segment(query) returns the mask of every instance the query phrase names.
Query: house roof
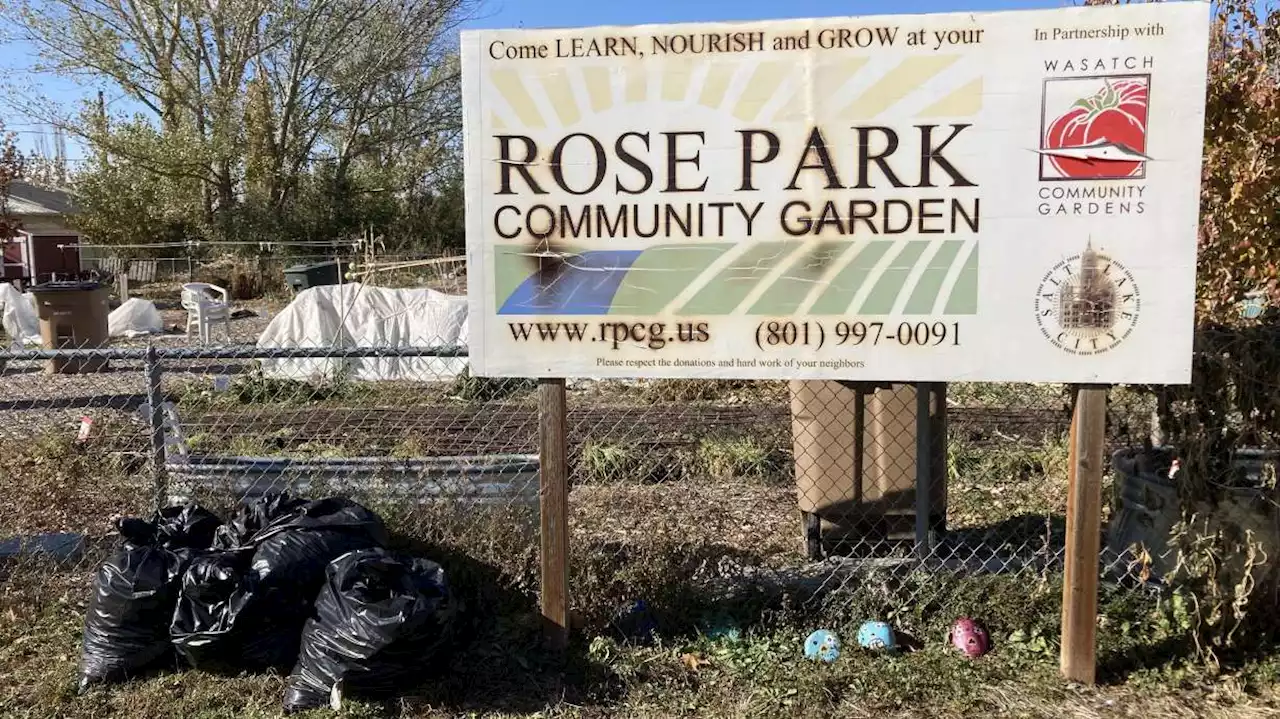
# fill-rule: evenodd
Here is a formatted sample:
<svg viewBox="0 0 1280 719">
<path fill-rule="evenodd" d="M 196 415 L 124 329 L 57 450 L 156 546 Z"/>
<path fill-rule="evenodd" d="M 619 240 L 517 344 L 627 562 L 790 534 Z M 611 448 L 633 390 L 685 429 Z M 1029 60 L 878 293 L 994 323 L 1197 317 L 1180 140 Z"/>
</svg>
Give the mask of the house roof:
<svg viewBox="0 0 1280 719">
<path fill-rule="evenodd" d="M 9 184 L 8 210 L 14 216 L 35 215 L 54 216 L 74 213 L 76 209 L 71 194 L 63 190 L 37 187 L 26 182 L 15 180 Z"/>
</svg>

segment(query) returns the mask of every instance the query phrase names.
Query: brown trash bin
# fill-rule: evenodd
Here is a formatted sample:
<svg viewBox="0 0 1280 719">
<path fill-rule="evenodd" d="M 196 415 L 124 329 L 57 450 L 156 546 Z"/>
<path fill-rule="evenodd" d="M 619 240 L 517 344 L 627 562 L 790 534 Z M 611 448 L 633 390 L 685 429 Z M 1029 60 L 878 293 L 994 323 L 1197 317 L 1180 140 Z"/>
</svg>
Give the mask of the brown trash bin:
<svg viewBox="0 0 1280 719">
<path fill-rule="evenodd" d="M 832 381 L 790 381 L 793 445 L 799 508 L 803 514 L 809 556 L 819 558 L 824 538 L 846 546 L 866 542 L 873 548 L 879 541 L 915 540 L 917 444 L 917 394 L 915 385 L 897 384 L 875 388 Z M 930 480 L 931 508 L 929 525 L 934 532 L 945 529 L 947 463 L 944 385 L 925 385 L 939 389 L 930 390 L 931 431 Z"/>
<path fill-rule="evenodd" d="M 105 348 L 109 342 L 108 308 L 108 291 L 97 282 L 52 282 L 30 287 L 35 297 L 43 347 L 47 349 L 92 349 Z M 88 359 L 50 359 L 46 365 L 46 374 L 64 374 L 98 372 L 106 369 L 109 363 L 103 358 Z"/>
</svg>

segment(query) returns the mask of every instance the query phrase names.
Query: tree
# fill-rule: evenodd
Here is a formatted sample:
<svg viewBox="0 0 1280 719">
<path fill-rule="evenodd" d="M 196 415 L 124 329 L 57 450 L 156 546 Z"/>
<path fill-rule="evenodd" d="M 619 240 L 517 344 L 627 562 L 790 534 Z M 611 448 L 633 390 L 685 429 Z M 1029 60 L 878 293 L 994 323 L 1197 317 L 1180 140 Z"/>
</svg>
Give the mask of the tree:
<svg viewBox="0 0 1280 719">
<path fill-rule="evenodd" d="M 211 238 L 202 205 L 202 184 L 199 178 L 177 172 L 168 173 L 154 172 L 151 168 L 158 164 L 173 167 L 181 165 L 184 153 L 195 152 L 175 136 L 165 137 L 148 123 L 122 123 L 113 130 L 119 141 L 135 148 L 145 148 L 147 161 L 137 161 L 133 155 L 116 155 L 109 158 L 93 154 L 71 179 L 71 189 L 76 197 L 79 211 L 74 219 L 80 229 L 97 244 L 132 244 L 197 240 Z"/>
<path fill-rule="evenodd" d="M 1280 192 L 1280 77 L 1276 73 L 1278 19 L 1274 12 L 1260 18 L 1251 0 L 1219 0 L 1213 7 L 1213 25 L 1209 58 L 1197 271 L 1197 309 L 1201 321 L 1230 322 L 1239 320 L 1238 304 L 1251 291 L 1261 291 L 1270 296 L 1273 305 L 1280 301 Z M 1116 5 L 1120 0 L 1085 0 L 1085 5 Z"/>
<path fill-rule="evenodd" d="M 195 2 L 188 0 L 16 0 L 3 11 L 41 55 L 38 70 L 102 79 L 115 86 L 115 95 L 142 110 L 134 117 L 111 116 L 104 104 L 86 106 L 80 113 L 50 112 L 58 106 L 35 93 L 22 109 L 83 138 L 101 154 L 89 171 L 119 177 L 111 167 L 116 162 L 148 175 L 144 183 L 193 187 L 197 216 L 184 219 L 213 239 L 286 229 L 296 218 L 315 214 L 298 203 L 317 196 L 316 183 L 347 193 L 343 198 L 351 208 L 382 205 L 357 196 L 375 189 L 394 194 L 430 178 L 460 134 L 459 69 L 451 32 L 476 0 L 239 0 L 235 2 Z M 366 178 L 404 183 L 393 187 L 363 186 Z M 139 188 L 137 202 L 148 202 L 152 188 Z"/>
<path fill-rule="evenodd" d="M 1219 2 L 1210 57 L 1198 270 L 1198 305 L 1203 318 L 1224 321 L 1238 317 L 1237 304 L 1249 291 L 1260 290 L 1270 294 L 1273 304 L 1280 299 L 1280 214 L 1280 92 L 1275 71 L 1277 16 L 1258 17 L 1251 2 Z"/>
<path fill-rule="evenodd" d="M 21 223 L 10 215 L 8 204 L 10 183 L 14 180 L 22 177 L 24 169 L 24 157 L 17 147 L 15 134 L 4 131 L 4 124 L 0 121 L 0 241 L 14 236 L 21 227 Z"/>
<path fill-rule="evenodd" d="M 70 174 L 66 157 L 65 135 L 60 129 L 54 128 L 52 143 L 47 142 L 44 133 L 36 133 L 34 150 L 27 155 L 24 171 L 24 180 L 35 185 L 53 188 L 66 188 Z"/>
</svg>

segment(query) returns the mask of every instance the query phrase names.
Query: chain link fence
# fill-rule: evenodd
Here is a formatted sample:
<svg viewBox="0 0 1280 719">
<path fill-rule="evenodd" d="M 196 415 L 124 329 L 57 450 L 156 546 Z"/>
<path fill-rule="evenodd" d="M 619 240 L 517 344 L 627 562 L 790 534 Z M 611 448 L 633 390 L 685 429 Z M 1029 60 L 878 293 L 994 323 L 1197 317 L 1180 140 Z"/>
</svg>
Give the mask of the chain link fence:
<svg viewBox="0 0 1280 719">
<path fill-rule="evenodd" d="M 786 597 L 830 608 L 868 599 L 897 609 L 926 604 L 956 576 L 1051 577 L 1062 571 L 1072 393 L 1058 385 L 701 381 L 570 381 L 568 385 L 572 619 L 580 628 L 607 628 L 621 606 L 640 598 L 679 617 L 697 616 L 733 601 L 764 608 Z M 194 499 L 223 514 L 236 503 L 272 492 L 351 496 L 381 513 L 397 531 L 440 552 L 467 557 L 502 596 L 530 602 L 538 587 L 538 414 L 536 381 L 471 377 L 463 349 L 444 337 L 417 336 L 391 346 L 361 347 L 351 338 L 319 346 L 258 347 L 266 318 L 235 319 L 223 345 L 202 345 L 182 332 L 110 342 L 107 348 L 14 349 L 0 356 L 0 471 L 7 500 L 0 504 L 0 535 L 8 548 L 80 555 L 83 582 L 118 516 L 147 514 L 155 504 Z M 1178 499 L 1152 483 L 1108 473 L 1101 572 L 1125 586 L 1146 586 L 1171 568 L 1161 535 L 1177 519 Z M 1111 451 L 1149 444 L 1172 407 L 1169 397 L 1142 387 L 1112 389 L 1107 434 Z M 182 327 L 181 310 L 166 310 L 165 326 Z"/>
</svg>

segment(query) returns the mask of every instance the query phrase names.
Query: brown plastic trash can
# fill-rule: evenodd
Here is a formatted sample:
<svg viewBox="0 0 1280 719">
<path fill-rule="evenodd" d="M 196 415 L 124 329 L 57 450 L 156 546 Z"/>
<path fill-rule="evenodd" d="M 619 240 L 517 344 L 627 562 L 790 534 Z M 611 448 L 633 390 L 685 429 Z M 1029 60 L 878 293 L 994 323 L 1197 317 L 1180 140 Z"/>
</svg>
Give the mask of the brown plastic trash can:
<svg viewBox="0 0 1280 719">
<path fill-rule="evenodd" d="M 94 282 L 54 282 L 33 286 L 30 290 L 35 296 L 43 346 L 47 349 L 90 349 L 105 348 L 109 340 L 108 318 L 109 310 L 107 289 Z M 45 366 L 48 374 L 66 374 L 104 371 L 109 363 L 104 359 L 50 359 Z"/>
<path fill-rule="evenodd" d="M 917 464 L 917 391 L 914 385 L 898 384 L 876 388 L 833 381 L 791 381 L 790 385 L 794 460 L 799 508 L 805 520 L 804 531 L 810 557 L 820 558 L 824 538 L 838 545 L 860 545 L 873 549 L 881 540 L 915 540 Z M 926 385 L 930 394 L 930 527 L 934 532 L 945 529 L 947 463 L 944 385 Z"/>
</svg>

